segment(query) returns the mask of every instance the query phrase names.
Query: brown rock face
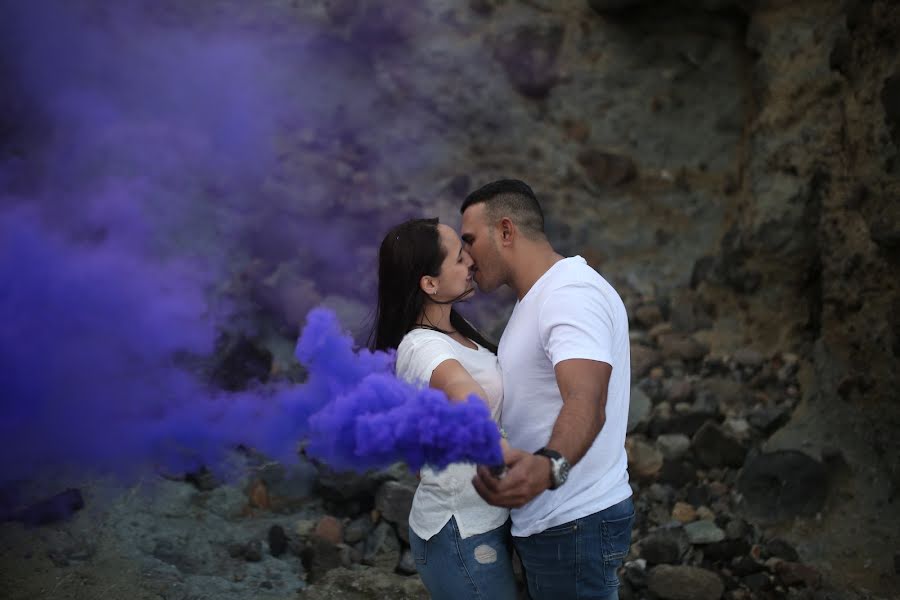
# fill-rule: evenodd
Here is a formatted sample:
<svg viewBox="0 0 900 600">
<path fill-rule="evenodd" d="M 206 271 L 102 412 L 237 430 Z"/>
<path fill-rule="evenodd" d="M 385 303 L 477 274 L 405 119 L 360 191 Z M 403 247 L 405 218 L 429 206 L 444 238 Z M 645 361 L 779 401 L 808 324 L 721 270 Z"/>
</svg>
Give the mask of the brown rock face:
<svg viewBox="0 0 900 600">
<path fill-rule="evenodd" d="M 530 24 L 520 26 L 501 37 L 494 54 L 504 67 L 511 83 L 524 96 L 535 98 L 542 98 L 548 95 L 558 80 L 557 58 L 564 34 L 564 28 L 555 24 Z"/>
</svg>

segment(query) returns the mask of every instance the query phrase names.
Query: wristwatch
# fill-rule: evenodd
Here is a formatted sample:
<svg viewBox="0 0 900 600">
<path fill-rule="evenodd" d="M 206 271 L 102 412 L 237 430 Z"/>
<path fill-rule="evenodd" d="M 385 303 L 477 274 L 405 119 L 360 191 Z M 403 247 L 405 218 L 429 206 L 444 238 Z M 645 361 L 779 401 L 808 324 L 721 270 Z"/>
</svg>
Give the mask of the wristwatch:
<svg viewBox="0 0 900 600">
<path fill-rule="evenodd" d="M 550 459 L 551 465 L 551 485 L 549 489 L 554 490 L 558 488 L 566 482 L 570 468 L 568 461 L 558 452 L 545 447 L 534 452 L 534 454 L 544 456 Z"/>
</svg>

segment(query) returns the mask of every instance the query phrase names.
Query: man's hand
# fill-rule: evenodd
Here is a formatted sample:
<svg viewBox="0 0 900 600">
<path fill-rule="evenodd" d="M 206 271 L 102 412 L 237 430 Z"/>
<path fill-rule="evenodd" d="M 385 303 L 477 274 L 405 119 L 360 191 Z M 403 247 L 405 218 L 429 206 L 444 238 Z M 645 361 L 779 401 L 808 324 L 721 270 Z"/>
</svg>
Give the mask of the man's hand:
<svg viewBox="0 0 900 600">
<path fill-rule="evenodd" d="M 506 473 L 499 479 L 492 475 L 488 467 L 480 465 L 472 482 L 476 490 L 485 501 L 492 505 L 511 508 L 519 508 L 550 487 L 551 481 L 551 467 L 549 458 L 528 453 L 518 449 L 509 447 L 504 449 L 504 460 L 507 467 Z"/>
</svg>

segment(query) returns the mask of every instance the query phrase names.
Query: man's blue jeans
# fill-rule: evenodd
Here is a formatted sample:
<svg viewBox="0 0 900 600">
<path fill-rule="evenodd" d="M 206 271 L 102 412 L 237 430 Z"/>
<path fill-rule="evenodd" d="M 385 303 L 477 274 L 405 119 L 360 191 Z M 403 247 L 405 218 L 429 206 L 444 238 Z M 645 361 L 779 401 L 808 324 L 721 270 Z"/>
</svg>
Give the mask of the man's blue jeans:
<svg viewBox="0 0 900 600">
<path fill-rule="evenodd" d="M 530 598 L 534 600 L 617 600 L 619 583 L 617 572 L 629 550 L 634 513 L 633 501 L 630 498 L 596 513 L 546 530 L 528 537 L 512 537 L 524 569 Z"/>
<path fill-rule="evenodd" d="M 512 552 L 510 536 L 510 520 L 495 530 L 461 539 L 455 519 L 451 518 L 441 531 L 427 541 L 418 537 L 410 527 L 409 534 L 410 544 L 417 570 L 433 600 L 515 600 L 517 592 L 516 583 L 512 565 Z"/>
</svg>

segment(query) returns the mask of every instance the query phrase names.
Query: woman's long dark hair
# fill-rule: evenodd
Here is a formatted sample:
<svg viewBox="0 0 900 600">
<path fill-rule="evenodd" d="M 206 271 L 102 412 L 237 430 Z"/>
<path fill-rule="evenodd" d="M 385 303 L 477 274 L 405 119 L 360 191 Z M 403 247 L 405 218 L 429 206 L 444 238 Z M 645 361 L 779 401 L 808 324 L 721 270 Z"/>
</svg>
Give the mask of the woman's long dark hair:
<svg viewBox="0 0 900 600">
<path fill-rule="evenodd" d="M 441 246 L 437 218 L 409 220 L 391 229 L 383 240 L 379 250 L 378 297 L 374 327 L 369 339 L 369 347 L 373 350 L 397 349 L 405 334 L 417 326 L 416 321 L 423 310 L 426 296 L 420 287 L 420 280 L 424 275 L 439 277 L 441 265 L 446 256 L 446 250 Z M 496 354 L 497 346 L 488 340 L 451 306 L 450 325 L 460 333 Z M 450 304 L 467 296 L 468 292 L 446 303 Z"/>
</svg>

